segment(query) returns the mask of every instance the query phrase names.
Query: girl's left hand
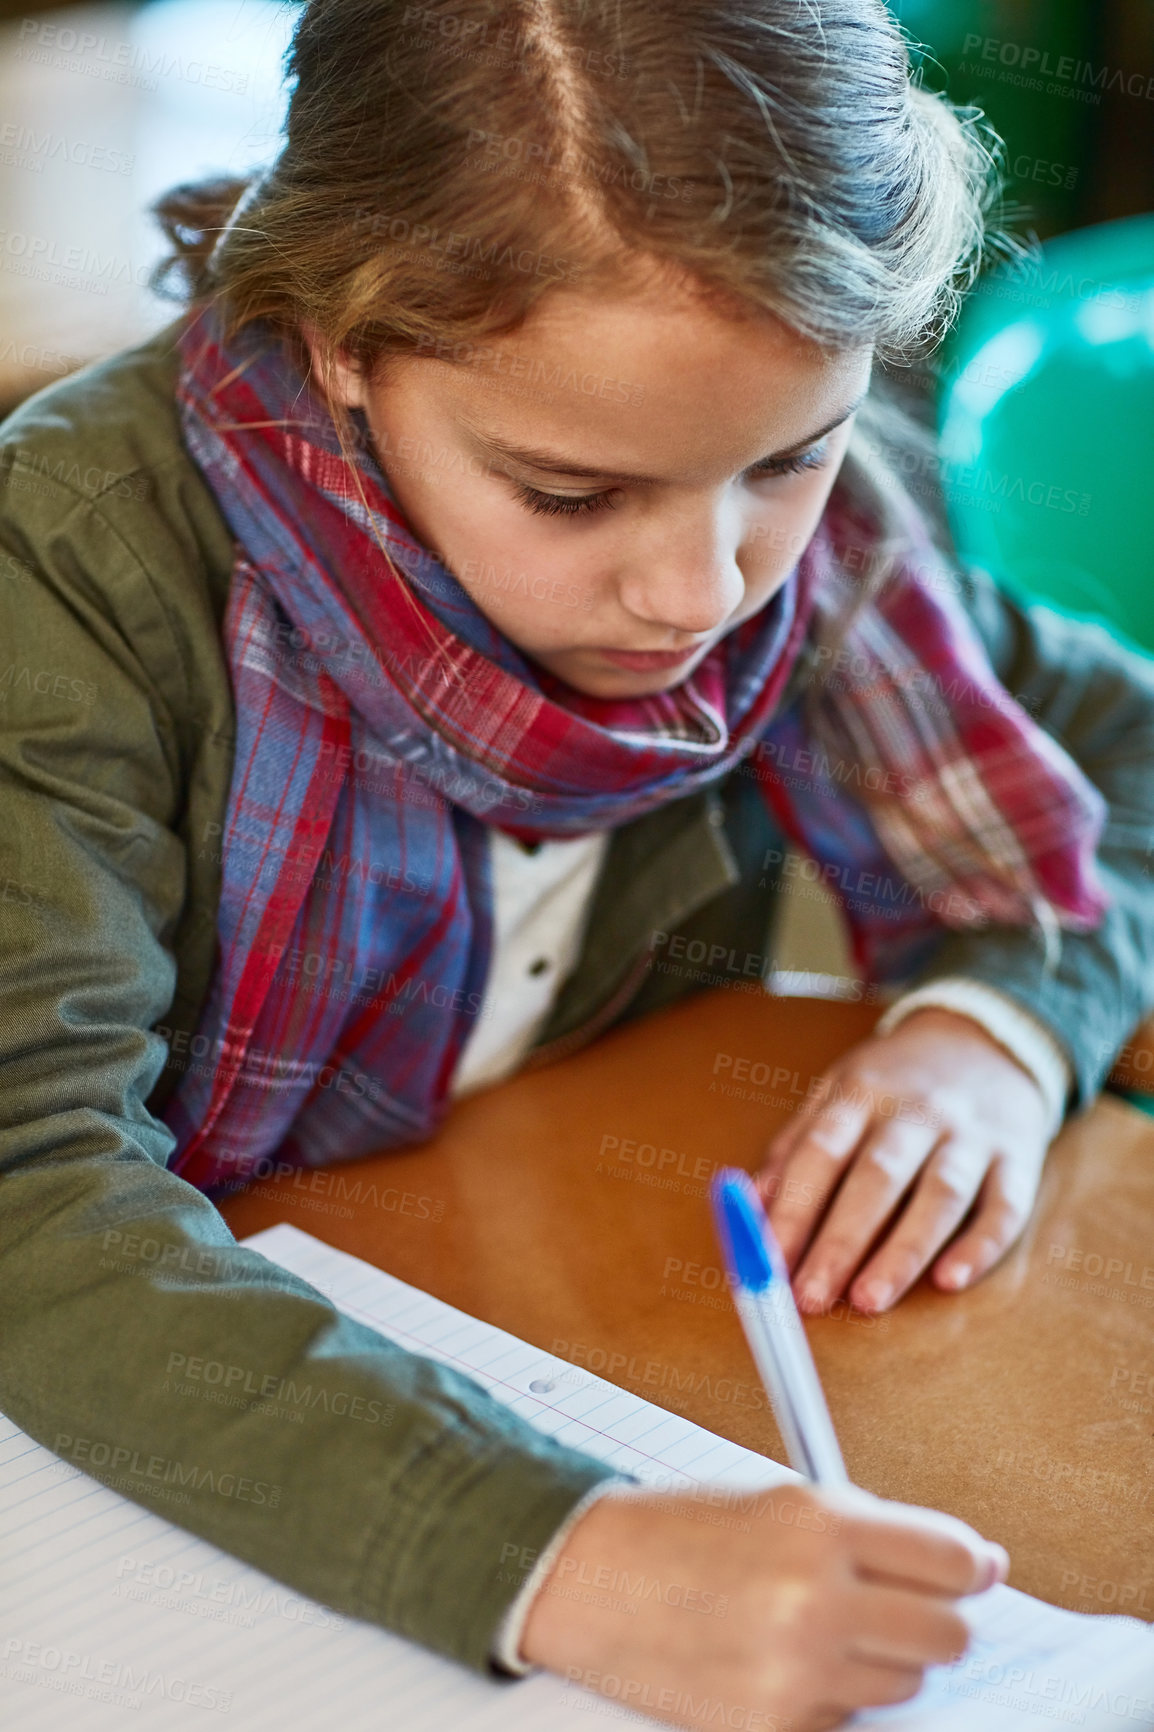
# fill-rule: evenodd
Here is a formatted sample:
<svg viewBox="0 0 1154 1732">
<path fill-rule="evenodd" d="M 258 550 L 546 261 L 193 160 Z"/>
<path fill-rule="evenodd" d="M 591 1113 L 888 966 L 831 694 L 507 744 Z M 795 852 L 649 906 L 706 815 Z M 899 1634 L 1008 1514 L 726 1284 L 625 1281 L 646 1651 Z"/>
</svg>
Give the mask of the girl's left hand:
<svg viewBox="0 0 1154 1732">
<path fill-rule="evenodd" d="M 914 1013 L 888 1036 L 867 1039 L 828 1070 L 821 1088 L 770 1146 L 766 1162 L 755 1177 L 788 1264 L 801 1310 L 820 1315 L 849 1287 L 849 1299 L 859 1311 L 878 1312 L 894 1304 L 933 1261 L 932 1279 L 940 1289 L 959 1291 L 981 1278 L 1018 1238 L 1030 1214 L 1048 1144 L 1048 1110 L 1036 1082 L 974 1020 L 929 1006 Z"/>
</svg>

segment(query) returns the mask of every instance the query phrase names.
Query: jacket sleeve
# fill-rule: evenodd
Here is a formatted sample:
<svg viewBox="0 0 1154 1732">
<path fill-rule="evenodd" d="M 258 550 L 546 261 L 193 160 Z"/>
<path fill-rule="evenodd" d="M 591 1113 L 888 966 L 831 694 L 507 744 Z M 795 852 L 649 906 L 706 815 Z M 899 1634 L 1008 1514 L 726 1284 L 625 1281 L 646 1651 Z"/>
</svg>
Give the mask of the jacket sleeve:
<svg viewBox="0 0 1154 1732">
<path fill-rule="evenodd" d="M 1104 627 L 1068 616 L 1037 602 L 1020 602 L 1000 590 L 986 574 L 974 571 L 965 576 L 963 597 L 1002 684 L 1066 751 L 1104 796 L 1108 810 L 1098 858 L 1110 907 L 1098 929 L 1086 934 L 1062 933 L 1059 965 L 1048 973 L 1040 938 L 1026 929 L 998 926 L 979 932 L 951 932 L 920 980 L 959 975 L 982 981 L 1012 996 L 1054 1032 L 1071 1061 L 1076 1106 L 1093 1101 L 1123 1044 L 1154 1003 L 1154 661 L 1115 638 Z"/>
<path fill-rule="evenodd" d="M 8 521 L 0 530 L 0 1395 L 7 1415 L 64 1459 L 314 1598 L 483 1669 L 519 1579 L 505 1560 L 541 1550 L 572 1507 L 611 1470 L 541 1436 L 468 1379 L 404 1351 L 340 1313 L 318 1291 L 237 1244 L 209 1200 L 165 1168 L 174 1139 L 145 1106 L 166 1054 L 154 1027 L 171 1003 L 176 969 L 170 940 L 185 899 L 182 770 L 166 696 L 180 689 L 180 648 L 167 637 L 163 604 L 128 633 L 113 584 L 98 591 L 74 551 L 88 548 L 91 570 L 128 570 L 108 524 L 92 511 L 35 558 Z M 229 1407 L 194 1398 L 179 1369 L 194 1357 L 227 1368 L 230 1386 L 259 1392 Z"/>
</svg>

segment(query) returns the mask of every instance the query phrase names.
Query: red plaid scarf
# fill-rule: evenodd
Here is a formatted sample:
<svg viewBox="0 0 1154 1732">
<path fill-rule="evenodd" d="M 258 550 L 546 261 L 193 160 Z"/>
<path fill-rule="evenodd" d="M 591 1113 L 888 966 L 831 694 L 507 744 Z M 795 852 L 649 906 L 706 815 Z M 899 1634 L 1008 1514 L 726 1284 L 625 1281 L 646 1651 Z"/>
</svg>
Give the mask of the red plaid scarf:
<svg viewBox="0 0 1154 1732">
<path fill-rule="evenodd" d="M 178 393 L 187 441 L 239 543 L 224 630 L 239 727 L 223 844 L 219 963 L 186 1072 L 165 1113 L 177 1137 L 174 1168 L 205 1189 L 243 1181 L 270 1154 L 316 1166 L 429 1134 L 485 989 L 492 933 L 485 827 L 493 823 L 531 837 L 566 837 L 614 827 L 748 764 L 790 837 L 819 861 L 869 880 L 868 895 L 842 894 L 860 959 L 875 976 L 898 974 L 947 926 L 996 921 L 1087 928 L 1104 906 L 1093 867 L 1103 803 L 1072 763 L 1002 690 L 958 601 L 911 562 L 856 616 L 814 704 L 779 704 L 798 655 L 844 610 L 853 587 L 841 574 L 836 506 L 774 601 L 717 645 L 685 682 L 660 696 L 615 702 L 585 696 L 540 673 L 493 625 L 407 528 L 371 455 L 357 454 L 358 489 L 328 413 L 268 331 L 252 325 L 227 345 L 210 314 L 186 328 Z"/>
</svg>

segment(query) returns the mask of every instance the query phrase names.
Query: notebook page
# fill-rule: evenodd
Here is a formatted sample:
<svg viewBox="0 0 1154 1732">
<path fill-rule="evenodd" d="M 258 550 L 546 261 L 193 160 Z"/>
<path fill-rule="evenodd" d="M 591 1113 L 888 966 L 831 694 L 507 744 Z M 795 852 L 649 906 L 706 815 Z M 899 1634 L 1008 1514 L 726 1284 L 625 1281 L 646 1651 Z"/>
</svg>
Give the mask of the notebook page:
<svg viewBox="0 0 1154 1732">
<path fill-rule="evenodd" d="M 245 1241 L 324 1290 L 341 1309 L 411 1347 L 470 1375 L 541 1429 L 652 1484 L 716 1480 L 735 1486 L 766 1485 L 800 1477 L 791 1470 L 738 1446 L 523 1343 L 344 1253 L 337 1253 L 296 1229 L 282 1225 Z M 1048 1719 L 1098 1732 L 1124 1727 L 1154 1728 L 1154 1629 L 1134 1618 L 1072 1613 L 1004 1586 L 966 1602 L 974 1640 L 960 1667 L 933 1669 L 919 1698 L 904 1707 L 854 1716 L 853 1727 L 900 1732 L 1007 1732 Z M 576 1397 L 544 1392 L 553 1413 L 580 1412 L 598 1424 L 598 1436 L 555 1424 L 527 1398 L 530 1383 L 556 1381 L 562 1392 L 571 1378 L 588 1389 Z M 614 1438 L 633 1438 L 634 1455 L 613 1449 Z"/>
<path fill-rule="evenodd" d="M 126 1725 L 166 1729 L 210 1725 L 214 1715 L 245 1732 L 297 1732 L 338 1723 L 349 1732 L 444 1732 L 570 1732 L 607 1722 L 652 1723 L 543 1674 L 512 1686 L 488 1682 L 370 1625 L 340 1617 L 172 1525 L 162 1513 L 123 1499 L 0 1420 L 0 1719 L 15 1732 L 121 1732 Z M 342 1308 L 413 1348 L 458 1365 L 536 1424 L 655 1485 L 705 1478 L 749 1487 L 789 1477 L 786 1470 L 551 1357 L 287 1226 L 248 1242 L 328 1292 Z M 1091 1713 L 1062 1707 L 1052 1716 L 1091 1728 L 1143 1727 L 1133 1708 L 1122 1718 L 1121 1674 L 1154 1657 L 1154 1637 L 1131 1620 L 1077 1618 L 1001 1588 L 980 1599 L 982 1679 L 937 1682 L 898 1714 L 863 1717 L 862 1725 L 926 1732 L 1037 1726 L 1037 1713 L 998 1703 L 1000 1668 L 1039 1666 L 1055 1651 L 1076 1688 L 1109 1685 L 1115 1697 L 1109 1720 L 1091 1722 Z M 1051 1709 L 1053 1685 L 1040 1673 L 1027 1683 Z"/>
</svg>

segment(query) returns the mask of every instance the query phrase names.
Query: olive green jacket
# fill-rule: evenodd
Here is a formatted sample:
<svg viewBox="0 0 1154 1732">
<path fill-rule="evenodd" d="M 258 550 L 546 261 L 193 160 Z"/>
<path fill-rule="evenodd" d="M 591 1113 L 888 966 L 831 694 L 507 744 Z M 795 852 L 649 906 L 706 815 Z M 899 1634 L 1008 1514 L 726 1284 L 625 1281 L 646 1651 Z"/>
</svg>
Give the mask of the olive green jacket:
<svg viewBox="0 0 1154 1732">
<path fill-rule="evenodd" d="M 234 750 L 234 715 L 220 633 L 233 552 L 225 522 L 178 435 L 169 334 L 38 394 L 0 428 L 0 1405 L 20 1426 L 64 1457 L 313 1597 L 482 1668 L 515 1586 L 501 1560 L 537 1551 L 605 1467 L 538 1435 L 465 1378 L 401 1351 L 256 1254 L 239 1250 L 211 1202 L 165 1168 L 174 1139 L 156 1115 L 181 1072 L 213 969 L 222 828 Z M 1081 1100 L 1092 1098 L 1116 1050 L 1154 997 L 1154 895 L 1145 872 L 1154 826 L 1154 680 L 1150 664 L 1104 635 L 1040 609 L 1021 612 L 984 583 L 970 586 L 968 600 L 1002 679 L 1068 747 L 1111 802 L 1103 859 L 1113 906 L 1097 934 L 1065 941 L 1060 969 L 1048 977 L 1036 939 L 1015 929 L 949 937 L 932 972 L 970 975 L 1011 992 L 1051 1026 L 1072 1056 Z M 715 793 L 675 803 L 614 833 L 579 965 L 562 992 L 539 1052 L 558 1053 L 701 982 L 648 968 L 654 933 L 677 930 L 745 957 L 764 950 L 775 838 L 752 782 L 735 774 Z M 173 1393 L 172 1356 L 199 1356 L 313 1392 L 300 1424 L 252 1407 L 221 1407 Z"/>
</svg>

